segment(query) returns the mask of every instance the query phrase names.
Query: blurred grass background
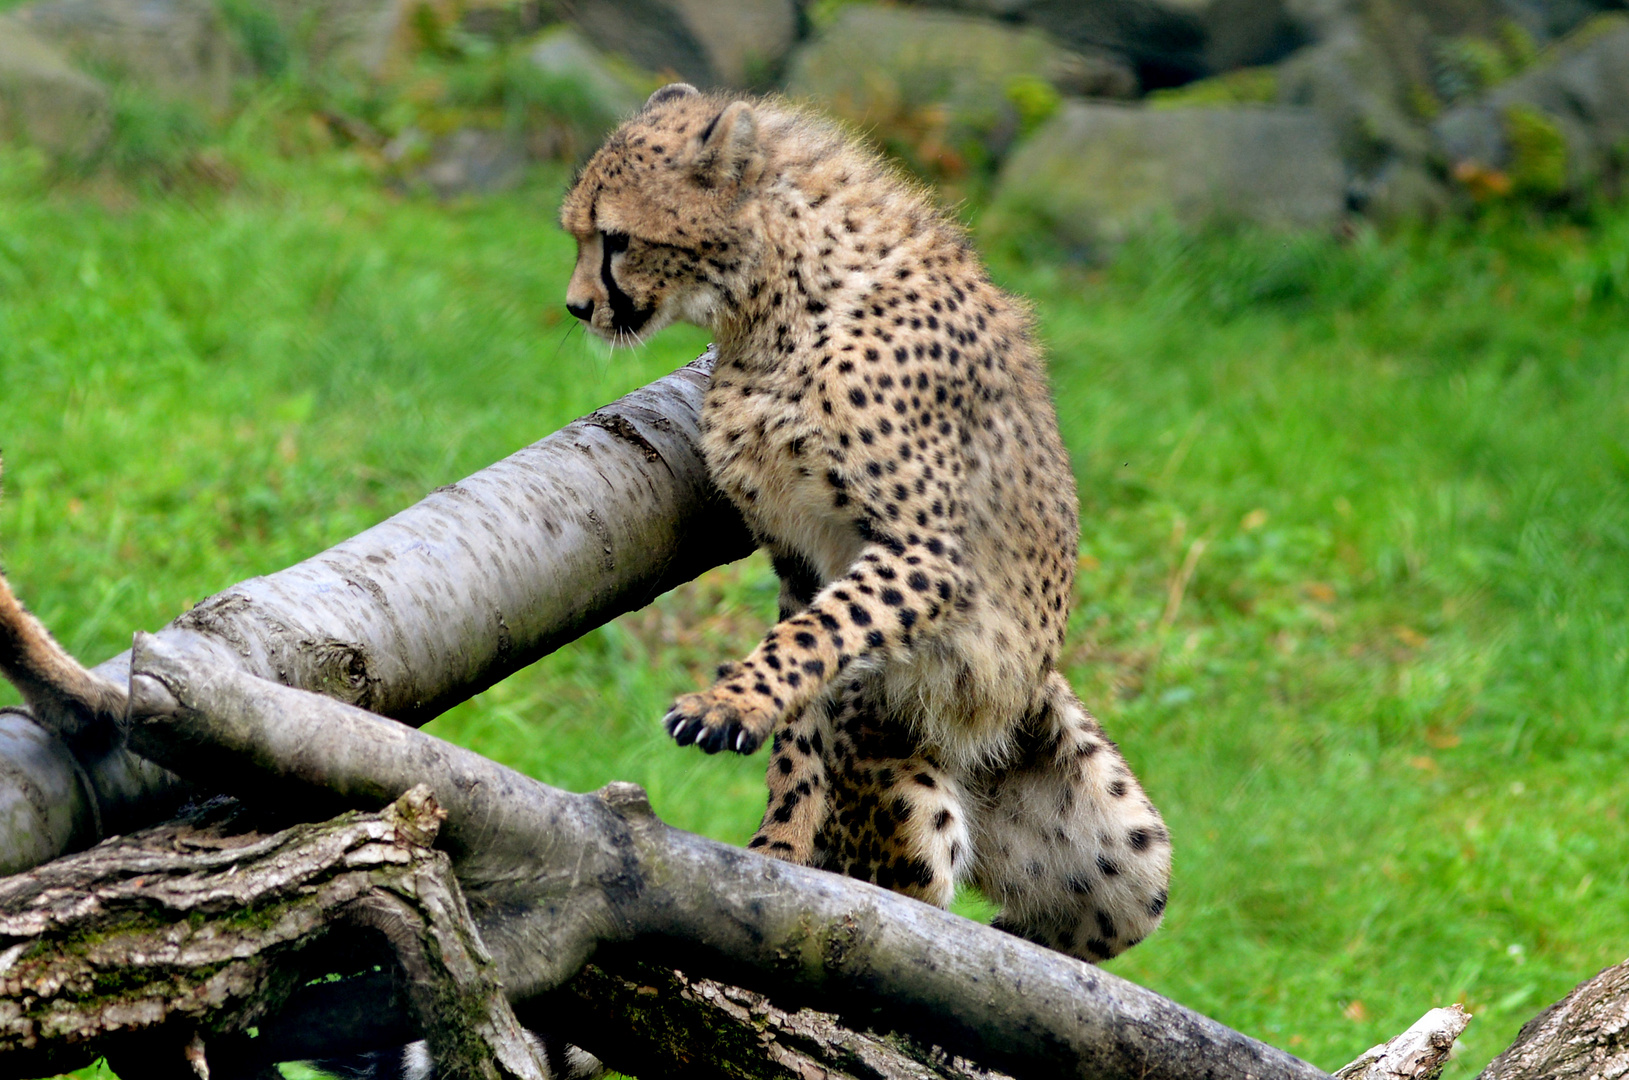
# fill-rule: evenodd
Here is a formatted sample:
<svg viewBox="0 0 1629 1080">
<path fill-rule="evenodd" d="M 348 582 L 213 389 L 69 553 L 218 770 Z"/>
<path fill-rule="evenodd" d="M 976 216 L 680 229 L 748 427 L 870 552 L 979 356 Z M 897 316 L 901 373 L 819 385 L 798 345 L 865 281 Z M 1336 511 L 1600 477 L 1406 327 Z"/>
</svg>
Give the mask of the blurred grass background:
<svg viewBox="0 0 1629 1080">
<path fill-rule="evenodd" d="M 1038 240 L 994 253 L 996 279 L 1035 301 L 1083 500 L 1082 570 L 1066 665 L 1078 690 L 1115 736 L 1172 826 L 1178 867 L 1166 927 L 1110 969 L 1330 1069 L 1405 1027 L 1428 1007 L 1461 1000 L 1476 1016 L 1449 1076 L 1470 1077 L 1540 1008 L 1629 950 L 1629 863 L 1623 855 L 1629 660 L 1629 210 L 1602 208 L 1557 219 L 1510 210 L 1385 236 L 1361 228 L 1345 238 L 1232 231 L 1142 238 L 1105 269 L 1070 263 Z M 382 189 L 363 150 L 337 145 L 273 85 L 247 102 L 211 149 L 231 183 L 59 178 L 27 151 L 0 150 L 0 443 L 6 466 L 0 545 L 14 587 L 77 655 L 95 662 L 231 582 L 296 562 L 692 358 L 706 335 L 673 329 L 642 350 L 610 354 L 572 327 L 561 300 L 574 252 L 552 220 L 566 174 L 546 168 L 504 195 L 439 203 Z M 762 808 L 762 762 L 676 750 L 656 726 L 668 700 L 750 646 L 774 616 L 775 582 L 757 557 L 714 572 L 584 639 L 440 718 L 429 729 L 573 791 L 620 779 L 643 783 L 666 821 L 736 843 L 749 836 Z M 128 145 L 162 158 L 164 123 Z"/>
</svg>

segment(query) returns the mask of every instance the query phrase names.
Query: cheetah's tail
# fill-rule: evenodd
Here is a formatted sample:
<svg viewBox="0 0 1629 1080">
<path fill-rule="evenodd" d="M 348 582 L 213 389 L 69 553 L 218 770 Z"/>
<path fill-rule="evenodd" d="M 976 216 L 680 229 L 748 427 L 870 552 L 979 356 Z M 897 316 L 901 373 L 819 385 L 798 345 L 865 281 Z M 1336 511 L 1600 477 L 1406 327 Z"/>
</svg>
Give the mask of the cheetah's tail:
<svg viewBox="0 0 1629 1080">
<path fill-rule="evenodd" d="M 18 600 L 4 576 L 0 572 L 0 673 L 17 687 L 43 727 L 69 739 L 121 720 L 127 714 L 127 691 L 83 668 Z"/>
</svg>

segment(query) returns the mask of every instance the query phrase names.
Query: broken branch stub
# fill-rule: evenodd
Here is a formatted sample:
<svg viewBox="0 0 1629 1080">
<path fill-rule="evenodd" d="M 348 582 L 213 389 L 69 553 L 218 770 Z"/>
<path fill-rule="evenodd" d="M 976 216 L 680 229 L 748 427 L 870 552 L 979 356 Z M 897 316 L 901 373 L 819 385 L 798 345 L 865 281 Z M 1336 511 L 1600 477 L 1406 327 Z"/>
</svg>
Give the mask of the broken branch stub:
<svg viewBox="0 0 1629 1080">
<path fill-rule="evenodd" d="M 183 615 L 158 634 L 201 655 L 274 681 L 317 691 L 412 724 L 424 722 L 578 636 L 705 570 L 749 553 L 753 545 L 734 508 L 715 491 L 701 455 L 699 414 L 714 355 L 710 351 L 696 362 L 634 392 L 478 473 L 433 492 L 420 503 L 296 566 L 234 585 Z M 15 709 L 0 712 L 0 873 L 13 873 L 172 813 L 183 795 L 174 776 L 127 750 L 113 731 L 70 750 Z M 128 681 L 128 652 L 93 669 L 116 684 Z"/>
<path fill-rule="evenodd" d="M 1333 1074 L 1336 1080 L 1436 1080 L 1442 1071 L 1458 1038 L 1470 1022 L 1471 1017 L 1457 1004 L 1450 1007 L 1432 1009 L 1404 1032 L 1385 1043 L 1374 1047 Z"/>
</svg>

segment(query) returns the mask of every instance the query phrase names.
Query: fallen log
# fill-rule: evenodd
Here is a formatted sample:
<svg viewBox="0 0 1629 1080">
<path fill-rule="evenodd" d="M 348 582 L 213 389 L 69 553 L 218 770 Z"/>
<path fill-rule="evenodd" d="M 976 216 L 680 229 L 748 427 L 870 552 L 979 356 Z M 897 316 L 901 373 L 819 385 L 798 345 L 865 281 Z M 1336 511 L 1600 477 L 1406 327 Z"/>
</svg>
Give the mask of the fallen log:
<svg viewBox="0 0 1629 1080">
<path fill-rule="evenodd" d="M 699 408 L 712 363 L 711 353 L 460 482 L 443 487 L 390 519 L 291 568 L 230 587 L 176 619 L 158 635 L 269 680 L 318 691 L 416 726 L 567 642 L 710 568 L 749 554 L 753 544 L 734 509 L 714 489 L 700 454 Z M 0 873 L 13 873 L 172 815 L 189 792 L 173 775 L 128 750 L 116 730 L 89 731 L 67 739 L 33 724 L 26 710 L 0 709 Z M 128 681 L 128 652 L 92 669 L 119 686 Z"/>
<path fill-rule="evenodd" d="M 131 663 L 131 746 L 184 777 L 234 776 L 234 787 L 265 805 L 382 804 L 416 782 L 431 785 L 448 813 L 440 835 L 510 998 L 524 1001 L 563 987 L 603 947 L 636 947 L 640 958 L 832 1012 L 852 1030 L 901 1031 L 990 1067 L 1014 1073 L 1125 1078 L 1324 1078 L 1326 1073 L 1091 965 L 869 884 L 763 857 L 665 826 L 635 786 L 615 783 L 594 796 L 555 790 L 471 752 L 332 699 L 266 682 L 168 640 L 138 635 Z"/>
<path fill-rule="evenodd" d="M 321 824 L 300 824 L 268 835 L 245 827 L 254 817 L 239 804 L 222 801 L 170 824 L 132 834 L 0 882 L 0 1076 L 45 1076 L 88 1065 L 100 1055 L 127 1078 L 192 1072 L 209 1080 L 211 1044 L 224 1040 L 229 1051 L 215 1062 L 217 1074 L 243 1073 L 229 1047 L 279 1011 L 311 977 L 331 970 L 335 954 L 394 962 L 392 991 L 411 1011 L 444 1075 L 492 1080 L 544 1080 L 548 1070 L 515 1018 L 443 854 L 431 848 L 442 814 L 429 790 L 420 785 L 377 813 L 351 812 Z"/>
</svg>

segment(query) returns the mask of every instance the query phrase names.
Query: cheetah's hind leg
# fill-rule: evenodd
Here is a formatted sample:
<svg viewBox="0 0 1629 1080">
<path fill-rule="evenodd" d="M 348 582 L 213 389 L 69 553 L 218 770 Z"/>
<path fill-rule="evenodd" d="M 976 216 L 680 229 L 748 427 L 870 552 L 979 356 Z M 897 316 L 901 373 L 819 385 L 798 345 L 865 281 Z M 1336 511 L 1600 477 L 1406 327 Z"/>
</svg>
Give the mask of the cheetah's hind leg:
<svg viewBox="0 0 1629 1080">
<path fill-rule="evenodd" d="M 866 682 L 847 683 L 833 713 L 827 760 L 829 810 L 815 846 L 815 865 L 945 908 L 951 902 L 957 881 L 964 876 L 972 852 L 966 796 L 960 784 L 929 755 L 921 751 L 904 720 L 881 715 Z"/>
<path fill-rule="evenodd" d="M 1003 905 L 994 925 L 1030 940 L 1093 962 L 1111 957 L 1144 939 L 1160 923 L 1166 903 L 1171 861 L 1169 833 L 1118 750 L 1078 700 L 1059 672 L 1049 675 L 1042 709 L 1026 721 L 1017 756 L 1008 766 L 982 775 L 975 798 L 986 810 L 974 822 L 975 882 L 988 898 Z"/>
</svg>

